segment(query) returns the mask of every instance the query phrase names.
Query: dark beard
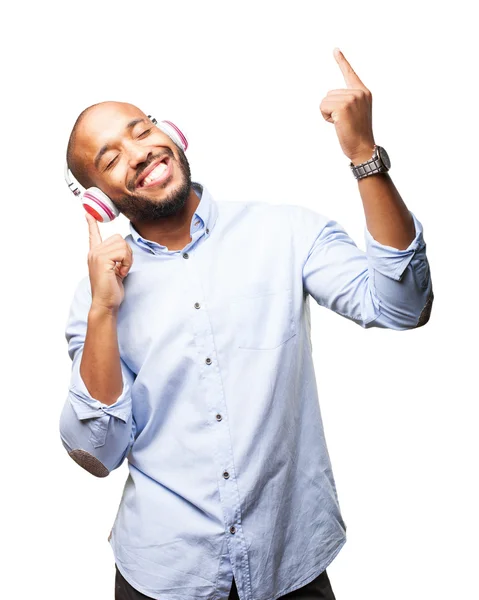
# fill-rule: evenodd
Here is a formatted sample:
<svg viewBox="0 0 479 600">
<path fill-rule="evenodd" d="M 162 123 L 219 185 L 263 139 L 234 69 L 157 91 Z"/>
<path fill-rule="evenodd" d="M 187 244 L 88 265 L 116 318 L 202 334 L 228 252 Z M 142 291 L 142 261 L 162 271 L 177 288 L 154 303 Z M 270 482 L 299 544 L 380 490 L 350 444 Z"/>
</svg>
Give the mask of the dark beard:
<svg viewBox="0 0 479 600">
<path fill-rule="evenodd" d="M 128 186 L 132 193 L 130 195 L 122 197 L 113 201 L 117 207 L 127 218 L 136 222 L 149 222 L 158 220 L 175 214 L 182 210 L 185 205 L 189 195 L 191 187 L 191 175 L 189 163 L 182 149 L 178 147 L 178 152 L 180 159 L 179 164 L 182 177 L 182 181 L 180 185 L 169 193 L 163 200 L 159 201 L 151 200 L 142 195 L 133 194 L 135 187 L 134 182 L 130 182 Z M 158 157 L 153 156 L 148 163 L 149 164 Z M 171 150 L 169 153 L 171 159 L 174 159 Z M 144 165 L 143 170 L 149 165 Z"/>
</svg>

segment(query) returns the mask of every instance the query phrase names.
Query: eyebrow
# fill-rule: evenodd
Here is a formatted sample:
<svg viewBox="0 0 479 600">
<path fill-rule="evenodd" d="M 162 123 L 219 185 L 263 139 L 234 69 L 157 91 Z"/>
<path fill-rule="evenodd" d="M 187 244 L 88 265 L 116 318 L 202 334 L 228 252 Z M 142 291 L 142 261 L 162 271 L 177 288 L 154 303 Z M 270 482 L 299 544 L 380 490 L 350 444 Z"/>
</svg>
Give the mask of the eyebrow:
<svg viewBox="0 0 479 600">
<path fill-rule="evenodd" d="M 99 151 L 96 156 L 94 163 L 96 169 L 98 169 L 99 163 L 104 154 L 110 150 L 112 146 L 105 144 Z M 137 118 L 128 123 L 125 128 L 126 131 L 131 131 L 138 123 L 142 122 L 146 122 L 146 119 L 142 118 Z"/>
</svg>

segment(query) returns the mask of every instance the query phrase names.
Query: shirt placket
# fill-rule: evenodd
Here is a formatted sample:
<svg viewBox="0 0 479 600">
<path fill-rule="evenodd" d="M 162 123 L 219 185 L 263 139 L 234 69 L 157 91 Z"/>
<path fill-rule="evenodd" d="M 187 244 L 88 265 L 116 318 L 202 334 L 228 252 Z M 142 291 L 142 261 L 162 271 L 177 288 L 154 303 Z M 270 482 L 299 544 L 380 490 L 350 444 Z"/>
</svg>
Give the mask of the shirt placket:
<svg viewBox="0 0 479 600">
<path fill-rule="evenodd" d="M 230 560 L 233 566 L 235 580 L 238 588 L 243 590 L 246 599 L 252 598 L 249 563 L 241 516 L 239 491 L 233 458 L 233 452 L 226 404 L 208 308 L 200 277 L 201 269 L 194 265 L 196 260 L 201 260 L 200 255 L 190 250 L 181 253 L 181 259 L 186 272 L 186 281 L 185 292 L 193 313 L 191 321 L 193 325 L 200 373 L 200 380 L 199 398 L 204 399 L 207 418 L 213 433 L 214 445 L 213 449 L 215 460 L 218 486 L 223 512 L 223 519 L 228 546 Z"/>
</svg>

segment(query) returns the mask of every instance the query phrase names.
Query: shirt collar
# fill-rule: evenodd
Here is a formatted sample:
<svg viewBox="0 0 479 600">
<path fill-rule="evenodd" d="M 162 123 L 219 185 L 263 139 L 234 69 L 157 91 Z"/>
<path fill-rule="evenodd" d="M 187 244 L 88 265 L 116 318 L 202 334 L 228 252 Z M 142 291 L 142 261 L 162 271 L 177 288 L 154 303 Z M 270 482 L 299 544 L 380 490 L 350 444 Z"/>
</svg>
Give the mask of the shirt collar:
<svg viewBox="0 0 479 600">
<path fill-rule="evenodd" d="M 213 229 L 218 215 L 218 209 L 217 204 L 206 187 L 202 183 L 198 182 L 192 181 L 192 187 L 200 199 L 198 206 L 191 220 L 190 231 L 192 237 L 197 230 L 204 230 L 204 234 L 208 237 Z M 164 249 L 165 246 L 144 238 L 139 234 L 130 221 L 129 226 L 130 232 L 134 241 L 141 247 L 149 250 L 153 247 Z"/>
</svg>

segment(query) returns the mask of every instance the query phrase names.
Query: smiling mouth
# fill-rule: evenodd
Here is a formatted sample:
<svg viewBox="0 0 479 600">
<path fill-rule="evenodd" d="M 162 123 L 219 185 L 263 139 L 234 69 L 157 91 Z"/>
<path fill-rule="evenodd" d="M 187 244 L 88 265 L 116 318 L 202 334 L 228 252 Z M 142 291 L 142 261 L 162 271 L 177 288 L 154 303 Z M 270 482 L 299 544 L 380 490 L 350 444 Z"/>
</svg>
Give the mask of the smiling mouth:
<svg viewBox="0 0 479 600">
<path fill-rule="evenodd" d="M 145 188 L 153 186 L 163 182 L 169 177 L 172 168 L 171 161 L 169 156 L 165 156 L 158 162 L 156 162 L 154 168 L 148 167 L 144 170 L 148 172 L 145 175 L 140 176 L 140 180 L 137 184 L 136 188 Z"/>
</svg>

